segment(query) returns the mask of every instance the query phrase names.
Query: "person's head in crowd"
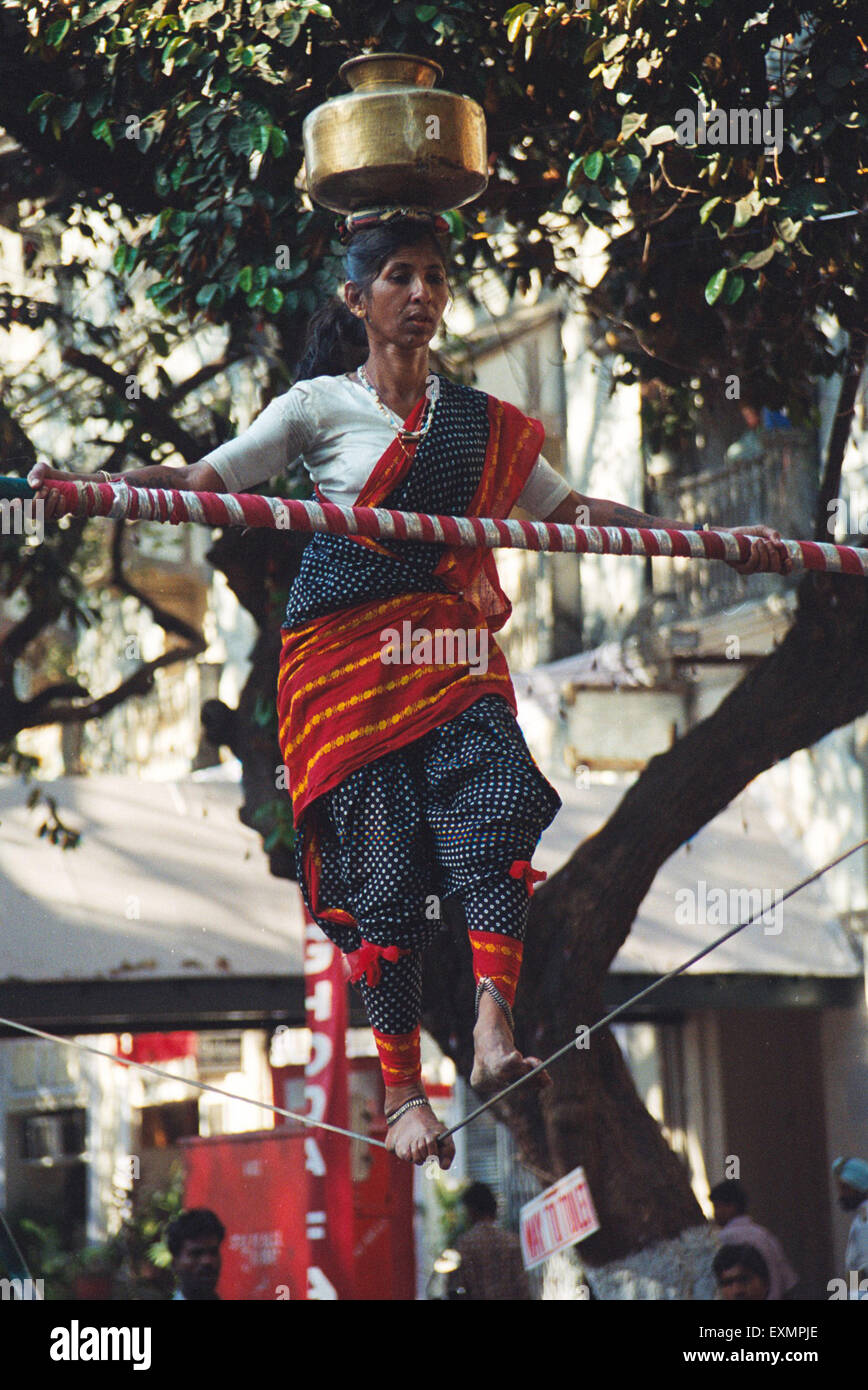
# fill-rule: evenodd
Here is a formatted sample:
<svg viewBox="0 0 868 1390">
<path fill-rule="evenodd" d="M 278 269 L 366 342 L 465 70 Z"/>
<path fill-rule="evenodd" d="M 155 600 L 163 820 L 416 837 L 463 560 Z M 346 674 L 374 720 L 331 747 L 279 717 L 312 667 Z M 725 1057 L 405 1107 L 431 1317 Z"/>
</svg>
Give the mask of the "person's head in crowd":
<svg viewBox="0 0 868 1390">
<path fill-rule="evenodd" d="M 747 1245 L 724 1246 L 717 1252 L 712 1266 L 721 1299 L 727 1301 L 764 1301 L 768 1297 L 770 1282 L 768 1267 L 764 1258 L 755 1247 Z"/>
<path fill-rule="evenodd" d="M 747 1193 L 739 1181 L 732 1179 L 717 1184 L 710 1192 L 709 1196 L 714 1209 L 714 1220 L 719 1227 L 724 1228 L 733 1218 L 746 1214 L 748 1203 Z"/>
<path fill-rule="evenodd" d="M 495 1220 L 497 1216 L 497 1202 L 494 1194 L 489 1186 L 481 1182 L 473 1182 L 462 1195 L 461 1201 L 467 1213 L 468 1219 L 471 1225 L 480 1220 Z"/>
<path fill-rule="evenodd" d="M 840 1157 L 835 1160 L 832 1166 L 832 1170 L 837 1182 L 839 1206 L 845 1211 L 855 1211 L 868 1197 L 868 1161 L 857 1157 L 846 1158 Z"/>
<path fill-rule="evenodd" d="M 200 1301 L 218 1299 L 216 1290 L 221 1268 L 221 1245 L 226 1233 L 223 1224 L 214 1212 L 205 1208 L 193 1208 L 183 1212 L 170 1223 L 166 1233 L 166 1239 L 172 1259 L 172 1268 L 179 1291 L 185 1301 Z"/>
</svg>

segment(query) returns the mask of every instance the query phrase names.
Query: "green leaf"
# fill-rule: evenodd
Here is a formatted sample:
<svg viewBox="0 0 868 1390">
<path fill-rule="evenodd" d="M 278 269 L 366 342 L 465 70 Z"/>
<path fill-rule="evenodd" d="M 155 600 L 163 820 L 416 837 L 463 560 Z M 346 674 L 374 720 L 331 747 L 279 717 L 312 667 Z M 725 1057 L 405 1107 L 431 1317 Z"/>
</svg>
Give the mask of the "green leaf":
<svg viewBox="0 0 868 1390">
<path fill-rule="evenodd" d="M 241 124 L 233 127 L 228 136 L 228 144 L 231 151 L 235 154 L 247 158 L 253 153 L 256 128 L 245 124 Z"/>
<path fill-rule="evenodd" d="M 600 151 L 596 151 L 587 155 L 582 162 L 582 168 L 587 178 L 592 181 L 596 180 L 602 170 L 604 163 L 604 154 Z"/>
<path fill-rule="evenodd" d="M 626 141 L 639 130 L 643 128 L 648 118 L 648 112 L 628 112 L 623 117 L 619 134 L 618 139 L 622 141 Z"/>
<path fill-rule="evenodd" d="M 743 292 L 745 284 L 743 277 L 737 274 L 728 277 L 722 299 L 727 304 L 734 304 L 740 297 Z"/>
<path fill-rule="evenodd" d="M 802 225 L 802 221 L 795 221 L 789 217 L 785 217 L 777 224 L 778 232 L 785 243 L 792 243 L 798 236 L 801 230 Z"/>
<path fill-rule="evenodd" d="M 732 228 L 737 229 L 743 227 L 763 209 L 763 199 L 756 189 L 747 194 L 736 202 Z"/>
<path fill-rule="evenodd" d="M 55 93 L 45 92 L 40 94 L 31 101 L 26 109 L 29 114 L 40 110 L 51 104 L 57 98 Z"/>
<path fill-rule="evenodd" d="M 515 42 L 521 30 L 524 16 L 532 7 L 528 2 L 514 6 L 506 12 L 505 17 L 507 38 L 511 44 Z"/>
<path fill-rule="evenodd" d="M 50 26 L 46 34 L 46 41 L 50 46 L 59 47 L 63 40 L 69 32 L 71 25 L 71 20 L 67 17 L 56 21 Z"/>
<path fill-rule="evenodd" d="M 602 50 L 604 59 L 608 61 L 614 57 L 624 49 L 629 43 L 629 36 L 622 33 L 605 42 Z"/>
<path fill-rule="evenodd" d="M 566 176 L 566 186 L 568 190 L 572 187 L 575 176 L 582 168 L 584 156 L 578 156 L 571 161 Z"/>
<path fill-rule="evenodd" d="M 287 47 L 292 46 L 301 32 L 303 27 L 302 21 L 290 15 L 283 15 L 280 20 L 279 25 L 280 41 Z"/>
<path fill-rule="evenodd" d="M 651 131 L 647 136 L 642 139 L 642 144 L 648 149 L 658 145 L 672 141 L 676 138 L 676 133 L 674 129 L 671 125 L 666 124 L 658 127 Z"/>
<path fill-rule="evenodd" d="M 778 249 L 782 249 L 782 243 L 774 241 L 771 245 L 755 253 L 747 253 L 739 260 L 738 265 L 751 270 L 760 269 L 770 261 L 776 253 Z"/>
<path fill-rule="evenodd" d="M 199 290 L 196 296 L 196 304 L 206 308 L 213 304 L 216 299 L 221 303 L 224 296 L 224 292 L 222 286 L 218 283 L 214 282 L 205 285 Z"/>
<path fill-rule="evenodd" d="M 416 17 L 421 23 L 426 23 L 435 17 L 439 11 L 437 5 L 418 5 L 415 12 Z"/>
<path fill-rule="evenodd" d="M 60 112 L 59 119 L 62 129 L 67 130 L 71 128 L 76 122 L 82 110 L 82 102 L 78 101 L 74 101 L 64 106 Z"/>
<path fill-rule="evenodd" d="M 284 298 L 283 293 L 277 288 L 272 286 L 266 292 L 263 301 L 263 306 L 267 312 L 274 314 L 280 310 L 283 304 Z"/>
<path fill-rule="evenodd" d="M 113 134 L 109 120 L 105 118 L 94 123 L 91 130 L 93 137 L 106 143 L 112 149 L 114 149 L 115 143 Z"/>
<path fill-rule="evenodd" d="M 642 161 L 636 154 L 623 154 L 613 161 L 613 167 L 616 174 L 627 191 L 631 189 L 641 173 Z"/>
<path fill-rule="evenodd" d="M 237 282 L 237 287 L 245 293 L 249 293 L 252 289 L 253 275 L 253 269 L 251 265 L 246 265 L 239 274 Z"/>
<path fill-rule="evenodd" d="M 700 209 L 699 218 L 701 224 L 705 224 L 714 208 L 722 201 L 721 196 L 715 196 L 705 202 Z"/>
<path fill-rule="evenodd" d="M 289 147 L 289 140 L 285 132 L 275 127 L 270 131 L 269 147 L 271 154 L 276 158 L 282 157 L 287 151 Z"/>
<path fill-rule="evenodd" d="M 706 301 L 709 305 L 713 305 L 718 299 L 723 291 L 727 280 L 728 272 L 726 268 L 722 268 L 712 275 L 705 286 L 704 295 Z"/>
<path fill-rule="evenodd" d="M 185 35 L 181 34 L 170 39 L 163 50 L 162 56 L 164 65 L 172 59 L 181 47 L 187 40 Z"/>
</svg>

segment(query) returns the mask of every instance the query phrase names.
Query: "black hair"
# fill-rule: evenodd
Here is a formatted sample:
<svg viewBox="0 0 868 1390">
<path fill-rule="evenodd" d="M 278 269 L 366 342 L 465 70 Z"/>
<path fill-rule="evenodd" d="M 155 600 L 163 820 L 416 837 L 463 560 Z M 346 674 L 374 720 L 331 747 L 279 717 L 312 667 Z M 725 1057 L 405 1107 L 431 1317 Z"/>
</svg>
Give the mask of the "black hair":
<svg viewBox="0 0 868 1390">
<path fill-rule="evenodd" d="M 740 1266 L 763 1279 L 766 1283 L 770 1282 L 769 1270 L 765 1259 L 756 1247 L 745 1244 L 738 1245 L 725 1245 L 719 1249 L 714 1259 L 712 1267 L 716 1278 L 719 1282 L 727 1270 Z"/>
<path fill-rule="evenodd" d="M 353 371 L 368 358 L 368 340 L 363 321 L 355 316 L 341 299 L 334 297 L 314 313 L 309 322 L 301 359 L 295 379 L 300 382 L 321 375 L 337 375 Z M 392 221 L 358 231 L 352 236 L 345 253 L 345 278 L 366 294 L 388 259 L 402 246 L 413 246 L 429 240 L 448 266 L 448 246 L 428 221 L 418 218 L 398 218 Z"/>
<path fill-rule="evenodd" d="M 497 1218 L 497 1203 L 494 1194 L 489 1186 L 481 1182 L 475 1182 L 462 1194 L 461 1201 L 469 1213 L 478 1218 Z"/>
<path fill-rule="evenodd" d="M 747 1211 L 748 1203 L 747 1193 L 739 1181 L 730 1179 L 717 1184 L 710 1192 L 710 1201 L 715 1205 L 722 1203 L 736 1207 L 739 1214 L 743 1214 Z"/>
<path fill-rule="evenodd" d="M 215 1236 L 221 1243 L 226 1234 L 225 1227 L 214 1212 L 205 1208 L 194 1208 L 181 1212 L 169 1225 L 166 1232 L 166 1241 L 173 1259 L 181 1255 L 185 1242 Z"/>
</svg>

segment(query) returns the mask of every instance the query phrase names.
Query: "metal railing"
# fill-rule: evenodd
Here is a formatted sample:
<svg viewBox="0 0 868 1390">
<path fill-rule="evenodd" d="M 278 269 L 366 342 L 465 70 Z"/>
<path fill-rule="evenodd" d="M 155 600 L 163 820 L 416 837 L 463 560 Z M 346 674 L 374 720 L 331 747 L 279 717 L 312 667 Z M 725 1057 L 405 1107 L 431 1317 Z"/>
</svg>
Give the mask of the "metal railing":
<svg viewBox="0 0 868 1390">
<path fill-rule="evenodd" d="M 817 465 L 813 439 L 806 431 L 765 431 L 759 438 L 762 448 L 761 456 L 735 459 L 721 467 L 688 476 L 666 475 L 657 479 L 652 492 L 651 508 L 655 515 L 719 527 L 763 523 L 776 527 L 784 536 L 810 538 L 813 533 L 813 513 L 817 490 Z M 686 615 L 713 611 L 744 600 L 748 596 L 759 599 L 779 590 L 781 583 L 792 585 L 797 579 L 782 580 L 780 576 L 752 576 L 748 581 L 724 564 L 692 565 L 685 561 L 674 561 L 656 568 L 655 591 L 668 590 Z"/>
</svg>

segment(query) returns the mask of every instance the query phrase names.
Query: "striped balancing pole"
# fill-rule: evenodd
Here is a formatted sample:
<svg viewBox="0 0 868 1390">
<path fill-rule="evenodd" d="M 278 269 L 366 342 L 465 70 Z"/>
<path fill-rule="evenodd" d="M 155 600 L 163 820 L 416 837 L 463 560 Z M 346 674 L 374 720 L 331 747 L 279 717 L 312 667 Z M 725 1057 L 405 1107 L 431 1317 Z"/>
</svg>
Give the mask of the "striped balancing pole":
<svg viewBox="0 0 868 1390">
<path fill-rule="evenodd" d="M 512 519 L 443 516 L 242 494 L 194 492 L 177 489 L 131 487 L 122 481 L 112 484 L 101 481 L 50 481 L 46 484 L 59 495 L 62 514 L 220 526 L 264 527 L 306 533 L 322 533 L 442 544 L 454 547 L 514 548 L 541 551 L 644 556 L 744 562 L 749 555 L 752 539 L 721 530 L 709 531 L 584 526 Z M 784 539 L 794 571 L 823 571 L 868 577 L 868 549 L 810 541 Z M 34 498 L 33 491 L 23 479 L 0 479 L 0 497 Z"/>
</svg>

